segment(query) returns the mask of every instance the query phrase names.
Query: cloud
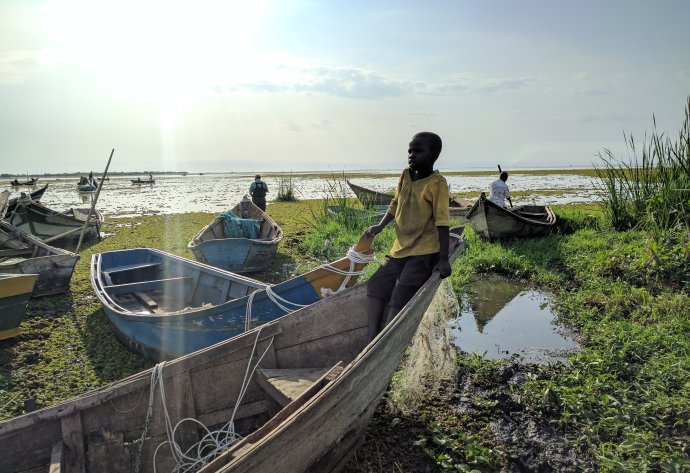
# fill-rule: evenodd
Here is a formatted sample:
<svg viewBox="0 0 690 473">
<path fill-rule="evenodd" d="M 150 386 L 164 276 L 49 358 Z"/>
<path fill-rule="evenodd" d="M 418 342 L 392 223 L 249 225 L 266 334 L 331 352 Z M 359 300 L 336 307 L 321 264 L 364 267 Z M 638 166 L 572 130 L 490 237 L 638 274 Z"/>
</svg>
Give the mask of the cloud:
<svg viewBox="0 0 690 473">
<path fill-rule="evenodd" d="M 16 50 L 3 53 L 0 53 L 0 82 L 16 85 L 23 84 L 27 78 L 53 69 L 59 61 L 59 57 L 52 51 L 47 49 L 34 51 Z"/>
<path fill-rule="evenodd" d="M 368 100 L 416 95 L 449 96 L 479 94 L 497 94 L 522 89 L 536 82 L 536 78 L 486 78 L 476 74 L 466 74 L 435 82 L 411 81 L 388 76 L 379 72 L 350 67 L 293 67 L 281 66 L 276 68 L 276 79 L 270 80 L 264 79 L 236 84 L 215 87 L 216 93 L 233 93 L 244 90 L 256 93 L 279 93 L 284 92 L 310 94 L 323 94 L 338 97 Z"/>
</svg>

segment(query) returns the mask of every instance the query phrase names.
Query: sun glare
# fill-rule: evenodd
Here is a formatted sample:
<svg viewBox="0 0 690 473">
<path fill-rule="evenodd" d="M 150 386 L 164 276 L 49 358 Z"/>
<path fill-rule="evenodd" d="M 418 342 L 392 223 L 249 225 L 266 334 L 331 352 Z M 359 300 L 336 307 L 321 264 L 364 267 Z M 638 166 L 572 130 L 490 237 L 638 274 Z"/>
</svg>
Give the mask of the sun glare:
<svg viewBox="0 0 690 473">
<path fill-rule="evenodd" d="M 175 99 L 181 102 L 192 100 L 207 93 L 213 84 L 247 78 L 255 72 L 252 47 L 253 41 L 260 32 L 261 21 L 269 8 L 269 1 L 204 0 L 194 1 L 127 0 L 114 2 L 83 0 L 64 0 L 50 3 L 45 19 L 45 27 L 54 39 L 56 46 L 72 63 L 93 73 L 110 93 L 160 103 Z"/>
</svg>

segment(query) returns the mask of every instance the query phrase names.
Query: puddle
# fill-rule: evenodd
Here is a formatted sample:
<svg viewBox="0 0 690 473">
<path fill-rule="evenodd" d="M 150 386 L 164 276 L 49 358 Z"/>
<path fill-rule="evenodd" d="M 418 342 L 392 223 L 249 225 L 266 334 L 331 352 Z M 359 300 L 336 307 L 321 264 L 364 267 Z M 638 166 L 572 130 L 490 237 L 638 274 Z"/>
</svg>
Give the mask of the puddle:
<svg viewBox="0 0 690 473">
<path fill-rule="evenodd" d="M 454 345 L 463 351 L 469 353 L 479 353 L 490 359 L 506 358 L 518 354 L 525 362 L 540 363 L 554 361 L 565 361 L 567 354 L 577 350 L 578 346 L 571 331 L 557 324 L 555 314 L 551 311 L 549 295 L 543 292 L 529 288 L 523 283 L 502 279 L 486 279 L 478 282 L 469 294 L 462 296 L 460 317 L 450 323 L 451 337 Z"/>
</svg>

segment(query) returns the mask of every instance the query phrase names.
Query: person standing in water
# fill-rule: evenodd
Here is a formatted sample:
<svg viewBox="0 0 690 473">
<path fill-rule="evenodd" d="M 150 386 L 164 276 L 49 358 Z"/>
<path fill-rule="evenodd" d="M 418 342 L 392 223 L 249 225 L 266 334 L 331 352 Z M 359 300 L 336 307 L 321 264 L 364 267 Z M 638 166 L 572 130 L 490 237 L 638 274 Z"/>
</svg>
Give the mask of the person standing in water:
<svg viewBox="0 0 690 473">
<path fill-rule="evenodd" d="M 267 184 L 261 180 L 261 175 L 257 174 L 255 177 L 255 181 L 250 185 L 249 192 L 252 198 L 252 202 L 263 211 L 267 210 L 266 209 L 266 199 L 265 197 L 269 190 Z"/>
</svg>

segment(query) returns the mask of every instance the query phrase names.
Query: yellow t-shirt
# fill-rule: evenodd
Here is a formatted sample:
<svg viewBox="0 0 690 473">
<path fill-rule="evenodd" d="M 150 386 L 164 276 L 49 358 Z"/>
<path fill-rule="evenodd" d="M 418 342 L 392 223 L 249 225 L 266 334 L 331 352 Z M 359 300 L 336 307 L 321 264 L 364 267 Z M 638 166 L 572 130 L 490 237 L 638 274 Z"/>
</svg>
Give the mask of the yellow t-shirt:
<svg viewBox="0 0 690 473">
<path fill-rule="evenodd" d="M 444 177 L 436 170 L 428 177 L 416 181 L 412 181 L 409 170 L 405 168 L 399 181 L 395 196 L 387 210 L 390 214 L 395 216 L 396 232 L 396 239 L 390 252 L 391 257 L 398 258 L 435 253 L 441 251 L 437 226 L 450 226 L 449 203 L 449 192 L 447 182 Z"/>
</svg>

